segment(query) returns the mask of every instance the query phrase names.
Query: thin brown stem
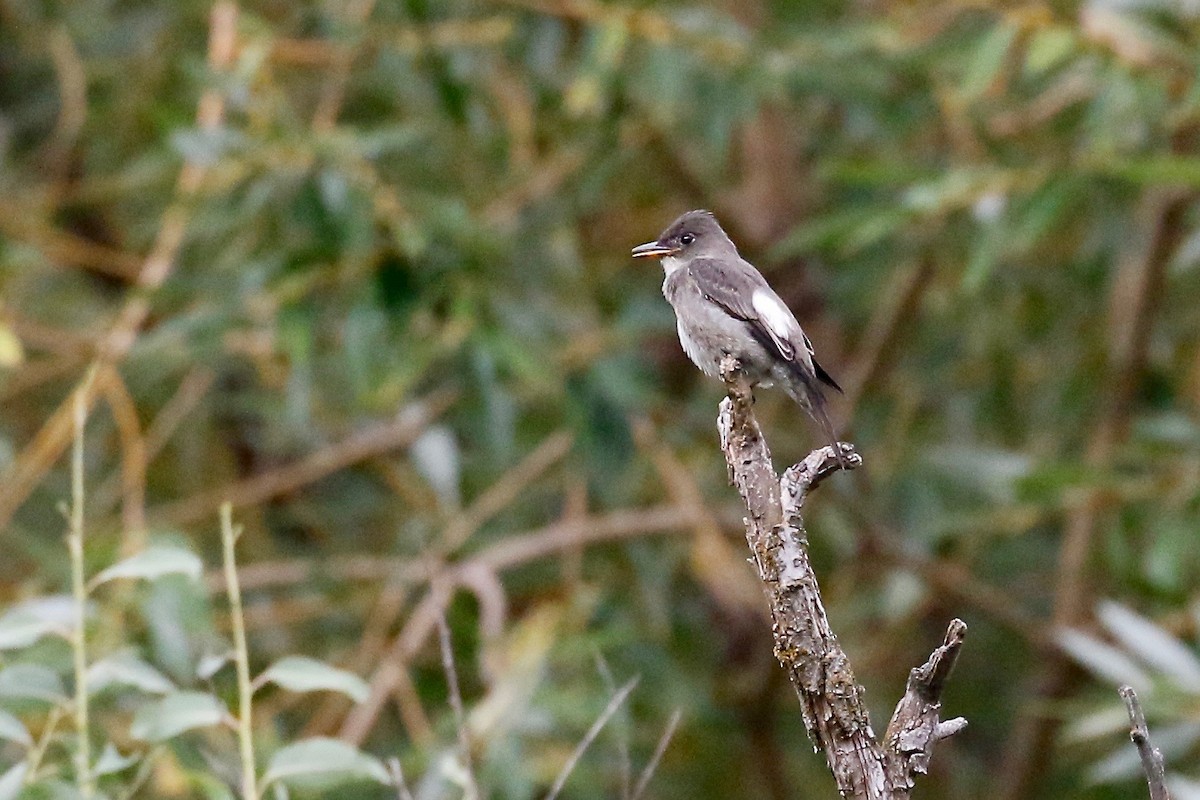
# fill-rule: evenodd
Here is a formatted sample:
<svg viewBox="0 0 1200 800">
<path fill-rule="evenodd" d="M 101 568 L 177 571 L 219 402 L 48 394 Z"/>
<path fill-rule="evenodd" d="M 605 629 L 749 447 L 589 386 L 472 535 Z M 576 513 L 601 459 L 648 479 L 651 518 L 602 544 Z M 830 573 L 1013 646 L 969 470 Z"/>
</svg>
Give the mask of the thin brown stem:
<svg viewBox="0 0 1200 800">
<path fill-rule="evenodd" d="M 92 770 L 90 740 L 87 641 L 86 632 L 87 590 L 84 555 L 84 433 L 87 416 L 86 404 L 81 396 L 77 396 L 74 406 L 74 422 L 75 432 L 72 459 L 72 501 L 70 506 L 68 543 L 70 555 L 73 592 L 74 626 L 72 645 L 75 679 L 74 715 L 77 741 L 75 754 L 76 768 L 76 784 L 82 798 L 92 798 L 96 790 L 96 781 Z"/>
<path fill-rule="evenodd" d="M 237 573 L 235 544 L 242 531 L 232 524 L 232 504 L 226 503 L 221 506 L 220 515 L 226 589 L 230 604 L 230 617 L 234 639 L 234 652 L 238 689 L 238 705 L 237 728 L 241 761 L 241 783 L 243 800 L 257 800 L 258 794 L 252 733 L 253 687 L 249 670 L 249 657 L 241 594 Z"/>
<path fill-rule="evenodd" d="M 557 798 L 581 757 L 595 740 L 610 718 L 615 714 L 638 683 L 638 678 L 633 678 L 617 691 L 578 744 L 560 771 L 550 790 L 547 794 L 545 800 L 553 800 Z"/>
<path fill-rule="evenodd" d="M 450 635 L 449 627 L 446 621 L 444 609 L 439 609 L 436 618 L 438 637 L 443 669 L 447 681 L 449 701 L 455 718 L 456 734 L 466 780 L 464 800 L 476 800 L 480 797 L 478 785 L 474 774 L 471 743 Z"/>
<path fill-rule="evenodd" d="M 672 713 L 664 730 L 659 739 L 653 754 L 643 770 L 630 796 L 630 800 L 640 800 L 657 769 L 677 729 L 682 717 L 681 709 L 676 709 Z"/>
<path fill-rule="evenodd" d="M 690 512 L 672 505 L 660 505 L 644 508 L 623 509 L 607 514 L 557 522 L 541 528 L 514 533 L 457 563 L 464 568 L 477 561 L 492 571 L 504 571 L 581 547 L 657 534 L 682 533 L 689 530 L 693 522 Z M 247 591 L 294 585 L 320 577 L 359 582 L 393 580 L 406 585 L 417 584 L 429 578 L 425 562 L 408 558 L 381 558 L 373 556 L 349 556 L 329 559 L 295 559 L 259 562 L 240 569 L 241 584 Z M 217 572 L 206 578 L 210 587 L 219 590 L 222 578 Z"/>
</svg>

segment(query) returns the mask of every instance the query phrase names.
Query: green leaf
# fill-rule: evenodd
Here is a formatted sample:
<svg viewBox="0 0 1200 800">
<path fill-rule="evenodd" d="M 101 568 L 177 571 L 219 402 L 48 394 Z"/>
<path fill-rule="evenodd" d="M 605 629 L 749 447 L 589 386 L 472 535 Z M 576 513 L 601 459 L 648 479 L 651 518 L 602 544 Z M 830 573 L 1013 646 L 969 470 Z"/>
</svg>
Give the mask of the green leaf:
<svg viewBox="0 0 1200 800">
<path fill-rule="evenodd" d="M 157 669 L 130 653 L 117 653 L 91 665 L 88 671 L 89 692 L 96 693 L 116 685 L 133 687 L 151 694 L 166 694 L 176 690 L 175 685 Z"/>
<path fill-rule="evenodd" d="M 1167 782 L 1171 795 L 1174 800 L 1200 800 L 1200 780 L 1193 779 L 1175 774 L 1168 776 Z"/>
<path fill-rule="evenodd" d="M 1014 499 L 1018 482 L 1027 476 L 1032 468 L 1032 459 L 1025 453 L 981 446 L 948 446 L 931 450 L 929 461 L 945 470 L 947 478 L 962 487 L 983 493 L 997 503 L 1008 503 Z"/>
<path fill-rule="evenodd" d="M 1069 217 L 1080 197 L 1087 195 L 1089 187 L 1073 176 L 1056 177 L 1041 186 L 1026 199 L 1015 205 L 1015 216 L 1010 233 L 1011 239 L 1010 250 L 1017 251 L 1034 248 L 1043 238 L 1053 241 L 1061 235 Z"/>
<path fill-rule="evenodd" d="M 1087 781 L 1094 783 L 1108 783 L 1140 776 L 1144 785 L 1144 776 L 1141 759 L 1137 749 L 1126 741 L 1109 755 L 1094 765 L 1087 774 Z M 1168 726 L 1151 725 L 1154 746 L 1170 761 L 1188 754 L 1200 737 L 1200 722 L 1189 721 Z M 1183 798 L 1173 794 L 1176 800 L 1183 800 Z"/>
<path fill-rule="evenodd" d="M 1077 43 L 1077 37 L 1075 31 L 1064 25 L 1053 25 L 1037 29 L 1032 35 L 1026 47 L 1024 68 L 1026 73 L 1033 77 L 1052 69 L 1071 55 Z"/>
<path fill-rule="evenodd" d="M 831 248 L 847 254 L 852 254 L 886 239 L 911 221 L 910 214 L 893 206 L 883 207 L 868 206 L 843 209 L 816 216 L 800 224 L 769 252 L 769 259 L 779 261 L 816 249 Z"/>
<path fill-rule="evenodd" d="M 1153 684 L 1151 678 L 1124 652 L 1106 643 L 1073 629 L 1065 629 L 1056 635 L 1058 645 L 1070 656 L 1086 669 L 1098 677 L 1115 685 L 1130 685 L 1139 691 L 1148 691 Z"/>
<path fill-rule="evenodd" d="M 62 682 L 57 673 L 45 667 L 32 664 L 15 664 L 0 670 L 0 697 L 40 700 L 53 703 L 57 703 L 66 699 L 66 691 Z"/>
<path fill-rule="evenodd" d="M 202 129 L 185 129 L 177 131 L 171 136 L 171 143 L 176 151 L 189 163 L 204 166 L 211 166 L 219 161 L 222 157 L 243 143 L 243 136 L 238 132 L 226 127 L 221 127 L 214 130 Z"/>
<path fill-rule="evenodd" d="M 6 711 L 0 710 L 0 738 L 26 746 L 32 746 L 33 740 L 27 729 L 21 721 L 13 715 Z"/>
<path fill-rule="evenodd" d="M 211 680 L 225 665 L 233 663 L 235 654 L 231 649 L 220 653 L 207 653 L 201 656 L 196 667 L 196 676 L 203 681 Z"/>
<path fill-rule="evenodd" d="M 261 685 L 270 682 L 294 692 L 331 691 L 339 692 L 346 695 L 356 702 L 363 702 L 369 694 L 369 687 L 363 679 L 353 673 L 333 667 L 317 660 L 300 656 L 290 656 L 281 659 L 273 664 L 258 677 L 256 683 Z"/>
<path fill-rule="evenodd" d="M 975 293 L 986 283 L 1003 254 L 1008 234 L 1001 221 L 997 220 L 986 225 L 981 236 L 976 239 L 965 268 L 962 280 L 964 290 L 969 293 Z"/>
<path fill-rule="evenodd" d="M 1194 447 L 1200 444 L 1200 425 L 1183 411 L 1168 410 L 1157 414 L 1148 414 L 1136 420 L 1134 429 L 1138 437 L 1148 441 L 1173 445 Z"/>
<path fill-rule="evenodd" d="M 206 587 L 201 583 L 179 575 L 148 583 L 139 594 L 141 613 L 147 623 L 150 650 L 147 655 L 157 667 L 163 670 L 176 681 L 190 684 L 195 675 L 196 659 L 203 648 L 210 647 L 217 639 L 212 611 Z"/>
<path fill-rule="evenodd" d="M 16 796 L 22 800 L 85 800 L 82 794 L 74 783 L 63 778 L 38 776 L 35 780 L 30 780 Z M 108 796 L 99 792 L 93 795 L 93 800 L 109 800 Z"/>
<path fill-rule="evenodd" d="M 30 646 L 46 635 L 61 631 L 61 627 L 54 622 L 26 609 L 15 609 L 0 617 L 0 650 L 20 649 Z"/>
<path fill-rule="evenodd" d="M 92 581 L 93 585 L 98 585 L 115 579 L 130 578 L 153 580 L 169 575 L 182 574 L 197 581 L 203 573 L 203 563 L 197 555 L 180 547 L 165 545 L 155 545 L 100 572 Z"/>
<path fill-rule="evenodd" d="M 1168 676 L 1179 687 L 1193 693 L 1200 692 L 1200 661 L 1192 651 L 1179 640 L 1150 620 L 1115 602 L 1107 601 L 1099 604 L 1098 615 L 1101 623 L 1120 641 L 1127 651 L 1139 660 Z"/>
<path fill-rule="evenodd" d="M 901 202 L 910 210 L 921 214 L 933 216 L 973 206 L 981 195 L 987 193 L 1004 192 L 1007 179 L 1002 172 L 979 167 L 961 167 L 952 169 L 933 178 L 912 184 L 901 195 Z"/>
<path fill-rule="evenodd" d="M 226 709 L 216 697 L 207 693 L 191 691 L 183 691 L 168 695 L 139 709 L 135 715 L 130 730 L 131 736 L 144 741 L 160 742 L 190 730 L 219 724 L 226 716 Z"/>
<path fill-rule="evenodd" d="M 1141 159 L 1109 160 L 1097 166 L 1097 172 L 1120 178 L 1137 184 L 1150 185 L 1192 187 L 1200 186 L 1200 158 L 1186 156 L 1164 155 L 1162 156 L 1149 156 Z"/>
<path fill-rule="evenodd" d="M 454 434 L 449 426 L 435 425 L 430 427 L 410 446 L 410 456 L 414 465 L 437 495 L 440 502 L 447 508 L 458 508 L 461 502 L 461 478 L 462 466 L 461 450 Z"/>
<path fill-rule="evenodd" d="M 21 761 L 16 764 L 0 775 L 0 800 L 13 800 L 19 796 L 24 784 L 24 780 L 30 764 L 26 761 Z"/>
<path fill-rule="evenodd" d="M 290 785 L 311 788 L 326 788 L 353 780 L 372 780 L 386 785 L 390 780 L 388 772 L 379 760 L 342 741 L 328 738 L 314 738 L 295 743 L 278 751 L 271 759 L 263 779 L 264 785 L 279 781 Z"/>
<path fill-rule="evenodd" d="M 1063 732 L 1063 742 L 1076 744 L 1081 742 L 1111 740 L 1119 733 L 1129 731 L 1129 720 L 1127 711 L 1124 707 L 1114 704 L 1075 719 L 1067 724 Z"/>
<path fill-rule="evenodd" d="M 25 359 L 25 352 L 20 339 L 16 332 L 8 324 L 0 324 L 0 368 L 12 368 L 21 365 Z"/>
<path fill-rule="evenodd" d="M 979 97 L 990 88 L 1005 64 L 1008 51 L 1016 39 L 1017 29 L 1015 25 L 1004 22 L 996 25 L 993 29 L 987 32 L 973 49 L 973 58 L 962 80 L 960 91 L 965 99 L 972 100 Z"/>
<path fill-rule="evenodd" d="M 1137 749 L 1131 746 L 1126 743 L 1090 767 L 1086 774 L 1086 781 L 1090 784 L 1103 784 L 1118 781 L 1126 781 L 1138 774 L 1141 762 Z M 1158 742 L 1162 736 L 1156 735 L 1153 741 Z"/>
<path fill-rule="evenodd" d="M 123 756 L 110 741 L 105 747 L 94 767 L 95 775 L 102 776 L 120 772 L 137 763 L 139 759 L 136 755 Z"/>
</svg>

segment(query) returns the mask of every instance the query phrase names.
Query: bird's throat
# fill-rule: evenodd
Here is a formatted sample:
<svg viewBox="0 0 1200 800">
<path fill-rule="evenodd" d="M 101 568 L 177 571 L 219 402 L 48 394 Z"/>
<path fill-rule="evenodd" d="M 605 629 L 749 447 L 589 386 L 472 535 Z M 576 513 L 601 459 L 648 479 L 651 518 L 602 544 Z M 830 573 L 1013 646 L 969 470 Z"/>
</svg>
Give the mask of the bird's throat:
<svg viewBox="0 0 1200 800">
<path fill-rule="evenodd" d="M 665 273 L 668 277 L 681 268 L 685 266 L 685 262 L 681 259 L 675 256 L 666 256 L 660 259 Z"/>
</svg>

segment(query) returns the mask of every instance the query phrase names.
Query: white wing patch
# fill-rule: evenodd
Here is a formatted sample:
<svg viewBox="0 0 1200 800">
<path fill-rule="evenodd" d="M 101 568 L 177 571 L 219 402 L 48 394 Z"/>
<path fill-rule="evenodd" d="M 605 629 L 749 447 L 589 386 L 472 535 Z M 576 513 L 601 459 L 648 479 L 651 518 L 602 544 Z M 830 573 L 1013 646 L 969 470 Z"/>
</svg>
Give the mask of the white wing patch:
<svg viewBox="0 0 1200 800">
<path fill-rule="evenodd" d="M 787 340 L 797 325 L 794 317 L 789 309 L 772 293 L 758 289 L 752 294 L 752 307 L 771 333 L 781 339 Z"/>
<path fill-rule="evenodd" d="M 793 333 L 799 330 L 799 326 L 791 312 L 783 302 L 769 290 L 756 289 L 751 296 L 751 305 L 782 355 L 790 361 L 794 356 Z"/>
<path fill-rule="evenodd" d="M 752 295 L 752 307 L 770 332 L 775 336 L 786 341 L 790 339 L 791 335 L 798 325 L 792 313 L 780 299 L 771 292 L 756 288 Z"/>
</svg>

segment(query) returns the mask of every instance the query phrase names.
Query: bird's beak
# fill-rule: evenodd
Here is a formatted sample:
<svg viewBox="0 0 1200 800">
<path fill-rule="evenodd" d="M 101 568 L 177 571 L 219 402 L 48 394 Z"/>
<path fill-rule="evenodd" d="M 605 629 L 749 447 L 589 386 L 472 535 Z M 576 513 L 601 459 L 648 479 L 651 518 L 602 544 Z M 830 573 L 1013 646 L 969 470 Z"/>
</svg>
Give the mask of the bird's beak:
<svg viewBox="0 0 1200 800">
<path fill-rule="evenodd" d="M 679 250 L 665 246 L 657 242 L 648 242 L 632 249 L 632 256 L 635 258 L 659 258 L 676 254 Z"/>
</svg>

